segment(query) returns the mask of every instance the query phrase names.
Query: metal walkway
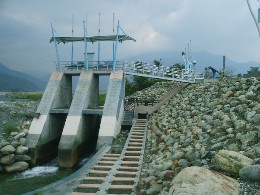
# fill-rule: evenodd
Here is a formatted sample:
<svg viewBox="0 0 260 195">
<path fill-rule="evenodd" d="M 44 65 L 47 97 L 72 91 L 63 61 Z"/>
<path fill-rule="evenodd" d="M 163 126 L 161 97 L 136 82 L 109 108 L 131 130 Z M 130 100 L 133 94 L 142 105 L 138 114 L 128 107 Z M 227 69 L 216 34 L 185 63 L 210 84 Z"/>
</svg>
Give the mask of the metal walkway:
<svg viewBox="0 0 260 195">
<path fill-rule="evenodd" d="M 137 119 L 134 125 L 131 129 L 121 154 L 113 153 L 109 152 L 104 155 L 93 168 L 86 173 L 86 175 L 82 181 L 82 183 L 77 186 L 72 195 L 89 194 L 95 194 L 99 195 L 110 194 L 129 194 L 133 195 L 136 194 L 136 187 L 138 183 L 142 166 L 145 145 L 147 125 L 147 119 Z"/>
<path fill-rule="evenodd" d="M 150 65 L 146 63 L 142 63 L 121 61 L 116 61 L 115 70 L 123 70 L 125 74 L 129 75 L 146 77 L 151 78 L 166 80 L 180 82 L 191 83 L 195 83 L 199 79 L 203 79 L 205 75 L 201 74 L 195 74 L 195 71 L 186 72 L 183 70 L 179 70 L 172 67 L 160 66 L 158 67 L 154 65 Z M 74 65 L 70 65 L 70 62 L 66 61 L 61 61 L 61 70 L 67 74 L 79 74 L 83 71 L 94 71 L 94 73 L 103 74 L 110 74 L 113 70 L 112 61 L 90 61 L 88 68 L 83 65 L 81 61 L 74 61 Z M 56 66 L 57 71 L 59 66 Z"/>
</svg>

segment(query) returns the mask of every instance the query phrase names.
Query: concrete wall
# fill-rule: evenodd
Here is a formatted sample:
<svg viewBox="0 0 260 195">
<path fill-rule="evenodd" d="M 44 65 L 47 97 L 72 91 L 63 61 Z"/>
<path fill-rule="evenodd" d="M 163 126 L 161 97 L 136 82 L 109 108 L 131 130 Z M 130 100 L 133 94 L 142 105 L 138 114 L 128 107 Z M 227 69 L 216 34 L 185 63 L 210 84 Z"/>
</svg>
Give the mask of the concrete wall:
<svg viewBox="0 0 260 195">
<path fill-rule="evenodd" d="M 110 144 L 120 131 L 121 127 L 121 122 L 123 118 L 125 89 L 124 76 L 123 71 L 111 72 L 109 83 L 108 90 L 104 107 L 102 119 L 98 114 L 82 114 L 83 109 L 94 109 L 98 108 L 99 98 L 99 75 L 92 72 L 81 72 L 79 80 L 72 100 L 72 75 L 60 72 L 54 72 L 51 77 L 38 108 L 39 117 L 34 119 L 31 125 L 28 136 L 28 145 L 32 159 L 34 165 L 49 159 L 58 153 L 59 166 L 63 168 L 72 168 L 78 161 L 81 154 L 87 152 L 91 153 L 105 144 Z M 50 113 L 51 109 L 69 109 L 68 114 L 64 113 Z"/>
<path fill-rule="evenodd" d="M 30 127 L 28 135 L 28 142 L 27 144 L 30 150 L 30 154 L 32 158 L 32 164 L 40 163 L 53 156 L 54 156 L 57 151 L 58 144 L 66 117 L 66 114 L 58 116 L 53 114 L 49 114 L 50 109 L 55 108 L 69 108 L 71 102 L 72 96 L 72 80 L 71 76 L 62 74 L 61 72 L 53 72 L 42 98 L 38 107 L 37 112 L 40 116 L 38 118 L 34 118 Z"/>
<path fill-rule="evenodd" d="M 111 73 L 109 83 L 107 94 L 103 111 L 103 114 L 100 126 L 99 134 L 97 144 L 97 149 L 99 149 L 105 144 L 111 144 L 113 140 L 114 137 L 116 137 L 120 130 L 123 117 L 124 109 L 125 84 L 123 71 L 117 71 Z"/>
<path fill-rule="evenodd" d="M 82 115 L 82 110 L 89 108 L 98 108 L 99 90 L 99 80 L 98 75 L 94 75 L 93 72 L 82 72 L 79 79 L 74 95 L 69 111 L 64 127 L 60 141 L 58 149 L 59 166 L 63 168 L 69 168 L 74 166 L 77 162 L 81 153 L 85 151 L 91 150 L 89 142 L 90 144 L 95 139 L 97 139 L 97 132 L 94 131 L 99 127 L 95 126 L 100 124 L 100 118 L 96 115 Z"/>
</svg>

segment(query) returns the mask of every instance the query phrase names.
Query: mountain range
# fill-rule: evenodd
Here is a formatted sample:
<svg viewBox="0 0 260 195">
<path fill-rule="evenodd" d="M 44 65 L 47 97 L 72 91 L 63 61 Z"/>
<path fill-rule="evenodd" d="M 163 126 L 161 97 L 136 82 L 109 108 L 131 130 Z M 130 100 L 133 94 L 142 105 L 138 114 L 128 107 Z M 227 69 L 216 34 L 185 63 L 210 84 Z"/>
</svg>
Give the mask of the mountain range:
<svg viewBox="0 0 260 195">
<path fill-rule="evenodd" d="M 43 91 L 47 84 L 51 74 L 50 72 L 48 75 L 42 75 L 41 73 L 32 75 L 22 72 L 10 69 L 4 64 L 0 63 L 0 91 Z M 128 61 L 142 61 L 147 63 L 151 63 L 155 60 L 161 59 L 162 64 L 165 66 L 170 66 L 177 63 L 183 63 L 181 52 L 151 52 L 145 54 L 134 56 L 128 58 L 122 59 Z M 199 52 L 192 52 L 192 60 L 196 60 L 197 64 L 195 69 L 199 72 L 204 72 L 205 68 L 211 66 L 218 70 L 221 70 L 223 66 L 223 56 L 219 55 L 212 54 L 205 51 Z M 234 75 L 241 74 L 246 74 L 250 67 L 258 67 L 259 63 L 253 61 L 240 63 L 241 62 L 236 62 L 226 57 L 226 69 Z M 100 91 L 106 91 L 108 84 L 108 77 L 103 76 L 100 80 Z M 74 90 L 77 82 L 77 78 L 73 78 L 73 88 Z"/>
<path fill-rule="evenodd" d="M 18 71 L 10 69 L 6 66 L 4 64 L 0 63 L 0 91 L 41 91 L 45 89 L 46 83 L 40 79 L 37 78 L 23 72 Z"/>
</svg>

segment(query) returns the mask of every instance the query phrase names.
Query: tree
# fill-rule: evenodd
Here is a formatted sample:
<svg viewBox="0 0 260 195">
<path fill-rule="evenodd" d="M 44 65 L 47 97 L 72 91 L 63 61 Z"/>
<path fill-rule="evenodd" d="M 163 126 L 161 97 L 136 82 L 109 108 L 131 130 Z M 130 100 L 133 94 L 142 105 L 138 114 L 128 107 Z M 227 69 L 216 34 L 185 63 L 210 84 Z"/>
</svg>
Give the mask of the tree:
<svg viewBox="0 0 260 195">
<path fill-rule="evenodd" d="M 161 81 L 160 80 L 160 79 L 149 78 L 147 77 L 137 76 L 133 76 L 131 79 L 127 78 L 126 77 L 125 88 L 125 95 L 128 96 L 134 93 L 134 92 L 142 90 L 151 86 L 157 82 Z M 129 81 L 132 80 L 132 82 Z"/>
<path fill-rule="evenodd" d="M 177 63 L 171 66 L 173 69 L 179 70 L 183 70 L 185 67 L 185 65 L 180 63 Z"/>
<path fill-rule="evenodd" d="M 159 60 L 155 60 L 153 61 L 154 65 L 156 65 L 158 67 L 162 66 L 162 63 L 160 58 Z"/>
<path fill-rule="evenodd" d="M 260 72 L 258 67 L 250 67 L 250 70 L 246 72 L 248 73 L 246 74 L 242 75 L 245 77 L 260 77 Z"/>
</svg>

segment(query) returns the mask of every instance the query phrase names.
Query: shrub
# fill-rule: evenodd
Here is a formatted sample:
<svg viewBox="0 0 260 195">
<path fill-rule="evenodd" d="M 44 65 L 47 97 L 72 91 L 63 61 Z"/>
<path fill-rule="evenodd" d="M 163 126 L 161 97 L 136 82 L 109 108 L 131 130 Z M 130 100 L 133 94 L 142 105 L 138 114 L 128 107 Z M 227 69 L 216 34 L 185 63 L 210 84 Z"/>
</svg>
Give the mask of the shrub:
<svg viewBox="0 0 260 195">
<path fill-rule="evenodd" d="M 40 93 L 32 93 L 26 92 L 28 93 L 22 92 L 13 92 L 9 94 L 9 97 L 12 99 L 25 99 L 32 100 L 36 101 L 41 100 L 43 94 L 39 92 Z"/>
<path fill-rule="evenodd" d="M 99 94 L 99 106 L 104 106 L 106 97 L 106 93 L 103 93 Z"/>
<path fill-rule="evenodd" d="M 3 130 L 6 134 L 10 135 L 13 131 L 14 132 L 18 131 L 18 126 L 17 128 L 16 124 L 10 123 L 6 123 L 3 128 Z"/>
</svg>

